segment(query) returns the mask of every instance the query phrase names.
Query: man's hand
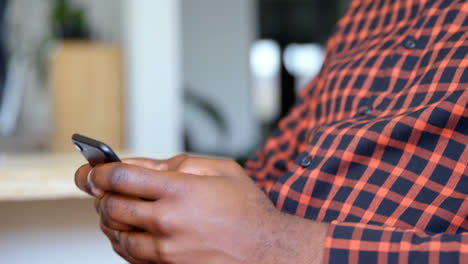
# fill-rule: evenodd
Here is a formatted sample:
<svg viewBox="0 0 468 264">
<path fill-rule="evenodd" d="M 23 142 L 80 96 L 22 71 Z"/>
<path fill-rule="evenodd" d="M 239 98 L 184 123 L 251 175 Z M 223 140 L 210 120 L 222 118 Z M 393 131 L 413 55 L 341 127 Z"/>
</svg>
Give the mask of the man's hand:
<svg viewBox="0 0 468 264">
<path fill-rule="evenodd" d="M 76 173 L 76 180 L 79 187 L 98 197 L 96 206 L 101 218 L 101 228 L 111 241 L 116 252 L 132 263 L 276 263 L 320 263 L 327 226 L 279 212 L 264 193 L 257 187 L 240 166 L 233 161 L 193 158 L 179 156 L 168 161 L 153 162 L 146 160 L 131 160 L 131 164 L 115 163 L 100 165 L 92 169 L 88 166 L 84 166 Z"/>
</svg>

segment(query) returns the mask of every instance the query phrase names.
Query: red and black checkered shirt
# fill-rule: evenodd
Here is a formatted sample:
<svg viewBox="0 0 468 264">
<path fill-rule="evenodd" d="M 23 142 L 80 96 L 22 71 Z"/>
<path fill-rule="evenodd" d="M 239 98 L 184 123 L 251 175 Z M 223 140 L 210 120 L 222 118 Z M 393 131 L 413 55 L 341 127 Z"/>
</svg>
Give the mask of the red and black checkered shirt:
<svg viewBox="0 0 468 264">
<path fill-rule="evenodd" d="M 247 171 L 266 192 L 279 210 L 306 218 L 331 223 L 327 238 L 324 259 L 325 263 L 468 263 L 468 109 L 468 1 L 444 0 L 354 0 L 345 16 L 339 23 L 327 46 L 327 57 L 319 76 L 301 92 L 296 105 L 264 147 L 246 167 Z"/>
</svg>

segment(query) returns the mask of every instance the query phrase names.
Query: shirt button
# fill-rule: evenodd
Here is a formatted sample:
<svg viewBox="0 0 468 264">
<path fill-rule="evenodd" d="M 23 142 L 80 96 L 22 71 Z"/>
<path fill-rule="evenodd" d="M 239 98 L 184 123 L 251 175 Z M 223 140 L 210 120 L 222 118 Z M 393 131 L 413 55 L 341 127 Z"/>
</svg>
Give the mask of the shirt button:
<svg viewBox="0 0 468 264">
<path fill-rule="evenodd" d="M 359 114 L 362 116 L 365 116 L 370 114 L 371 112 L 371 108 L 367 106 L 366 106 L 361 109 Z"/>
<path fill-rule="evenodd" d="M 404 44 L 404 47 L 408 49 L 412 49 L 416 48 L 416 42 L 415 38 L 414 38 L 410 36 L 408 36 L 404 41 L 403 46 Z"/>
<path fill-rule="evenodd" d="M 310 166 L 312 164 L 312 160 L 310 156 L 305 156 L 301 161 L 300 165 L 305 168 Z"/>
</svg>

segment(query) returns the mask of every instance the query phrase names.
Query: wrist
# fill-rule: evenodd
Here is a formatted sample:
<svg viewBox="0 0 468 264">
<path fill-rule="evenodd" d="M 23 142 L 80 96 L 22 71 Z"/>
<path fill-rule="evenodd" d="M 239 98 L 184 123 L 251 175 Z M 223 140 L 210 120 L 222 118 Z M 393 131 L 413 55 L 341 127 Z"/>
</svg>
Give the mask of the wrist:
<svg viewBox="0 0 468 264">
<path fill-rule="evenodd" d="M 273 219 L 274 224 L 267 244 L 266 242 L 267 251 L 262 260 L 255 263 L 270 263 L 281 264 L 285 263 L 312 264 L 317 264 L 322 263 L 326 236 L 327 234 L 329 225 L 325 223 L 321 223 L 277 211 L 277 216 Z"/>
</svg>

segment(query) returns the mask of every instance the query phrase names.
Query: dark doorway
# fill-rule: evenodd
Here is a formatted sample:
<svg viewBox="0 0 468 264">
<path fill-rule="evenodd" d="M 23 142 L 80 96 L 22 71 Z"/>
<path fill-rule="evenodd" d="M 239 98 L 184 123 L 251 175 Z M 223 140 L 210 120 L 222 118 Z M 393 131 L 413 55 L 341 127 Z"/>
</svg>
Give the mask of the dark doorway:
<svg viewBox="0 0 468 264">
<path fill-rule="evenodd" d="M 349 4 L 349 0 L 258 0 L 259 8 L 259 30 L 260 38 L 272 39 L 278 42 L 282 51 L 291 43 L 316 43 L 325 44 L 339 18 L 343 15 L 344 11 Z M 294 104 L 296 96 L 295 91 L 295 79 L 286 69 L 282 62 L 281 75 L 281 113 L 278 120 L 286 115 Z"/>
<path fill-rule="evenodd" d="M 7 54 L 5 46 L 5 12 L 8 1 L 6 0 L 0 0 L 0 104 L 2 103 L 5 83 L 7 71 Z"/>
</svg>

